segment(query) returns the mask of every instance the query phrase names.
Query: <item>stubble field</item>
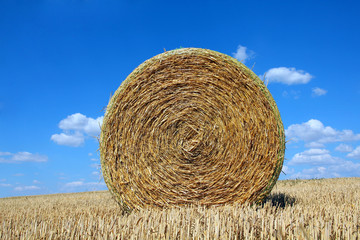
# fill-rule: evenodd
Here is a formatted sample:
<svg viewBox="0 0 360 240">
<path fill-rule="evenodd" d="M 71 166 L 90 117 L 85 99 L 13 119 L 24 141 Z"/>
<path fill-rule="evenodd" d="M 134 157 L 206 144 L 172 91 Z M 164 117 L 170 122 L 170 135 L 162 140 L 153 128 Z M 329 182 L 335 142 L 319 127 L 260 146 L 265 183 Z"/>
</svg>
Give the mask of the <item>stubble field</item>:
<svg viewBox="0 0 360 240">
<path fill-rule="evenodd" d="M 337 179 L 295 180 L 278 181 L 271 194 L 263 205 L 248 206 L 232 205 L 207 208 L 201 207 L 187 207 L 163 209 L 146 209 L 139 211 L 125 212 L 115 203 L 108 191 L 7 198 L 0 199 L 0 239 L 359 239 L 360 233 L 360 178 L 341 178 Z"/>
</svg>

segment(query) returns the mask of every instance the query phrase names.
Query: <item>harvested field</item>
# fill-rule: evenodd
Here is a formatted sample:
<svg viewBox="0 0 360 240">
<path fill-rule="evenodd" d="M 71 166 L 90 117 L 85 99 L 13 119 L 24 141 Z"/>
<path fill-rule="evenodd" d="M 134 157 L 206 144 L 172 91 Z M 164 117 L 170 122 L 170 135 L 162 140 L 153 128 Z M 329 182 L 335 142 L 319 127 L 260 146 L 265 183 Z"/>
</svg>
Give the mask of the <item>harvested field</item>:
<svg viewBox="0 0 360 240">
<path fill-rule="evenodd" d="M 301 180 L 278 181 L 271 194 L 263 205 L 246 206 L 236 205 L 227 205 L 219 207 L 187 207 L 163 209 L 146 209 L 130 212 L 123 212 L 107 191 L 8 198 L 0 199 L 0 239 L 359 239 L 360 233 L 360 178 L 340 178 L 338 179 Z"/>
</svg>

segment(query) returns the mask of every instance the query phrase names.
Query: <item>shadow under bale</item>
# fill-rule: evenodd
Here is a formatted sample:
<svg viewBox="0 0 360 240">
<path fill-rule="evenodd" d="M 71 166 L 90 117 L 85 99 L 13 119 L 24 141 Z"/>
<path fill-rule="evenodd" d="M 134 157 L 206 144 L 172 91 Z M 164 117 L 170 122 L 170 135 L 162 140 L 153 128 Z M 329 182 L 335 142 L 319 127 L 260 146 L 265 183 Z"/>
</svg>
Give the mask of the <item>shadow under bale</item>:
<svg viewBox="0 0 360 240">
<path fill-rule="evenodd" d="M 290 196 L 283 193 L 276 193 L 274 194 L 270 194 L 265 200 L 263 204 L 265 204 L 268 202 L 270 202 L 271 206 L 280 207 L 280 208 L 284 208 L 287 206 L 293 206 L 296 202 L 296 198 Z"/>
</svg>

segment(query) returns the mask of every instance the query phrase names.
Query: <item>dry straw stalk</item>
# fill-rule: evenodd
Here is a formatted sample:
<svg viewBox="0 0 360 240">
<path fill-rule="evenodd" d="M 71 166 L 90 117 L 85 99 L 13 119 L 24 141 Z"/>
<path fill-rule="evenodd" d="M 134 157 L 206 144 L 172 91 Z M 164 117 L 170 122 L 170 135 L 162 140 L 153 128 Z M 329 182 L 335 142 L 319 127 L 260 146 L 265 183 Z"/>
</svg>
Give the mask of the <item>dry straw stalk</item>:
<svg viewBox="0 0 360 240">
<path fill-rule="evenodd" d="M 241 63 L 226 55 L 206 49 L 186 48 L 166 52 L 147 60 L 132 72 L 117 90 L 109 102 L 104 119 L 100 139 L 101 164 L 105 182 L 120 205 L 138 209 L 148 206 L 165 207 L 169 205 L 216 205 L 230 203 L 258 202 L 265 198 L 278 179 L 283 163 L 285 147 L 284 129 L 276 103 L 264 84 L 254 73 Z"/>
</svg>

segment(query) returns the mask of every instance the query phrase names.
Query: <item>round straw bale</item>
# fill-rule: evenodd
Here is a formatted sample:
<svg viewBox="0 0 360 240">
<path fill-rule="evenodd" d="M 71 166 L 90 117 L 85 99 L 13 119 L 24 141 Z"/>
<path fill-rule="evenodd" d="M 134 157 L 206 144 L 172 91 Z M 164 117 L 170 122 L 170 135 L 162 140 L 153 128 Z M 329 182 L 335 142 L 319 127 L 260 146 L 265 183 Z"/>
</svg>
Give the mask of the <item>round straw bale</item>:
<svg viewBox="0 0 360 240">
<path fill-rule="evenodd" d="M 100 142 L 101 165 L 105 182 L 119 204 L 138 209 L 148 206 L 188 205 L 192 204 L 213 205 L 232 203 L 258 202 L 264 199 L 277 181 L 283 164 L 285 145 L 284 129 L 276 103 L 262 81 L 247 67 L 233 58 L 211 50 L 191 48 L 183 48 L 160 54 L 144 62 L 131 73 L 116 91 L 108 104 L 101 131 Z"/>
</svg>

